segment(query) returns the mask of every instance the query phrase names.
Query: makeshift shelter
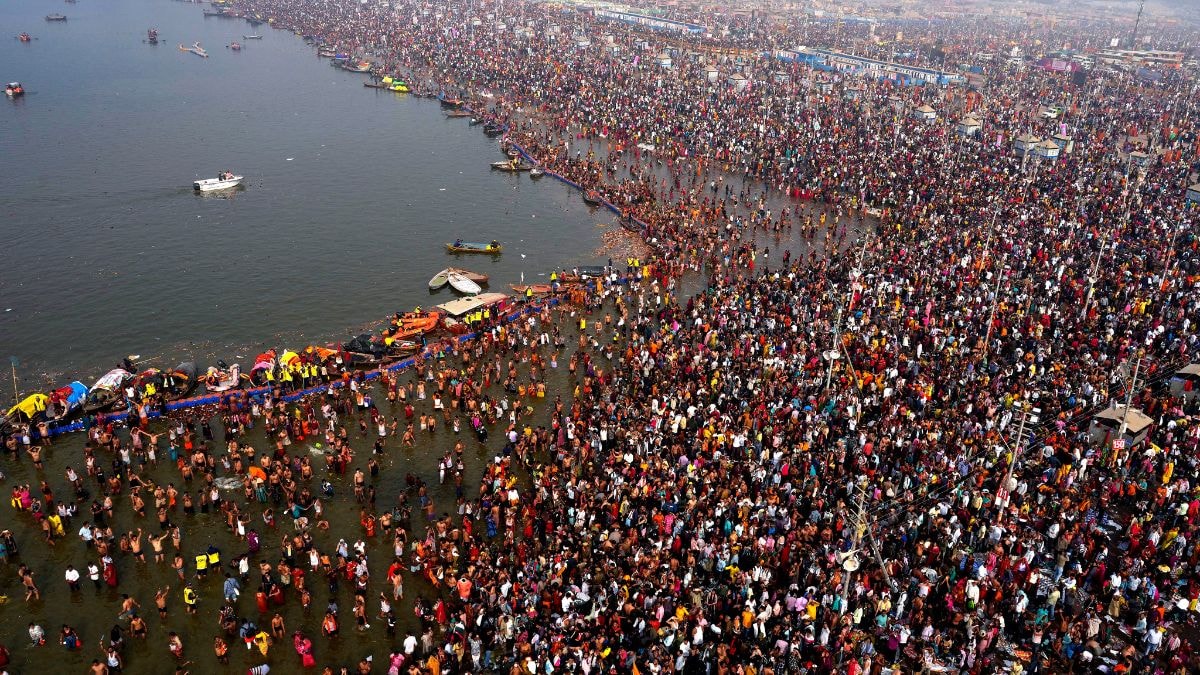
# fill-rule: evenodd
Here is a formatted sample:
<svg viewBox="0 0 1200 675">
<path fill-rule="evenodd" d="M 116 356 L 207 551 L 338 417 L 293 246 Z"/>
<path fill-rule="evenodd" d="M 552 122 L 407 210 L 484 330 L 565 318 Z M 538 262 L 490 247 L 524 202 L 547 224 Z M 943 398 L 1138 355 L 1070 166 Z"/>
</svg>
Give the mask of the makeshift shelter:
<svg viewBox="0 0 1200 675">
<path fill-rule="evenodd" d="M 1181 396 L 1187 399 L 1193 399 L 1200 395 L 1200 363 L 1192 363 L 1182 368 L 1175 373 L 1170 383 L 1170 391 L 1173 396 Z"/>
<path fill-rule="evenodd" d="M 956 132 L 960 135 L 966 137 L 974 137 L 980 133 L 982 126 L 980 120 L 969 115 L 962 118 L 956 125 Z"/>
<path fill-rule="evenodd" d="M 1131 407 L 1126 412 L 1126 405 L 1114 405 L 1095 415 L 1089 428 L 1089 438 L 1094 444 L 1106 446 L 1116 441 L 1123 441 L 1129 447 L 1142 442 L 1148 434 L 1154 422 L 1139 409 Z M 1125 432 L 1122 436 L 1120 432 L 1123 422 L 1125 426 Z"/>
</svg>

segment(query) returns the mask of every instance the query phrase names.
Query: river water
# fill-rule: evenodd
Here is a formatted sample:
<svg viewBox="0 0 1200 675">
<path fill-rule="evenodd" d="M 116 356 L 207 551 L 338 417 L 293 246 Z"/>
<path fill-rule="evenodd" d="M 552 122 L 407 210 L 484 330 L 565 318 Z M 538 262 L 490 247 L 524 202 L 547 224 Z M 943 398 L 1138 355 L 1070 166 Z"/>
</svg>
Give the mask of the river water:
<svg viewBox="0 0 1200 675">
<path fill-rule="evenodd" d="M 81 0 L 78 4 L 9 0 L 0 3 L 0 79 L 22 81 L 29 94 L 0 106 L 0 358 L 16 356 L 21 390 L 45 389 L 79 377 L 88 385 L 126 354 L 141 354 L 149 365 L 171 366 L 182 360 L 244 362 L 266 347 L 300 347 L 344 338 L 393 312 L 452 299 L 449 288 L 431 297 L 425 282 L 450 263 L 491 274 L 491 289 L 505 291 L 523 275 L 531 282 L 554 266 L 592 263 L 607 212 L 588 210 L 574 190 L 560 183 L 492 172 L 488 163 L 502 158 L 496 143 L 461 119 L 445 119 L 437 102 L 363 88 L 366 76 L 337 71 L 295 35 L 231 19 L 202 17 L 202 6 L 163 0 Z M 246 175 L 246 190 L 215 197 L 194 195 L 189 183 L 227 169 Z M 470 241 L 498 239 L 507 244 L 504 256 L 451 259 L 442 246 L 457 237 Z M 206 59 L 177 50 L 198 40 L 211 55 Z M 160 45 L 145 43 L 150 26 L 159 29 Z M 48 12 L 64 12 L 67 22 L 45 22 Z M 36 38 L 28 44 L 14 39 L 23 30 Z M 239 53 L 226 48 L 235 39 L 245 47 Z M 241 39 L 257 31 L 262 40 Z"/>
</svg>

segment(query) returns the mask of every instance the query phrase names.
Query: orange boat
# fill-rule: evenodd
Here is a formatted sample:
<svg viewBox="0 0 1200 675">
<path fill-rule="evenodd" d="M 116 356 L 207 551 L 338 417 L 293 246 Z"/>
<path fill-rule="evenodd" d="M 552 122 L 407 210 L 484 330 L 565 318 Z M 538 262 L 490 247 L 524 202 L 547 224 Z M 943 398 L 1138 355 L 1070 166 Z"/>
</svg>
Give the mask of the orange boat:
<svg viewBox="0 0 1200 675">
<path fill-rule="evenodd" d="M 547 294 L 553 292 L 553 287 L 549 284 L 533 284 L 529 285 L 510 285 L 511 289 L 520 294 L 524 295 L 527 290 L 531 290 L 533 294 Z"/>
<path fill-rule="evenodd" d="M 390 330 L 385 332 L 385 336 L 398 340 L 420 335 L 438 327 L 443 318 L 443 314 L 439 312 L 422 312 L 405 313 L 393 318 Z"/>
</svg>

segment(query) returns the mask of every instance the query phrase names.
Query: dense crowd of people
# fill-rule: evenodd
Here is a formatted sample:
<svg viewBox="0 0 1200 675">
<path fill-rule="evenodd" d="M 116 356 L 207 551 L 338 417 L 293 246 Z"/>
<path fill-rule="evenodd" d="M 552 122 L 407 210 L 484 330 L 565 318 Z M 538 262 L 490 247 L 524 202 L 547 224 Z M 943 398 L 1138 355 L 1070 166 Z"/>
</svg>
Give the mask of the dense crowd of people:
<svg viewBox="0 0 1200 675">
<path fill-rule="evenodd" d="M 466 99 L 548 169 L 599 193 L 643 225 L 655 259 L 622 265 L 574 301 L 480 327 L 479 337 L 376 385 L 353 379 L 300 403 L 231 398 L 213 423 L 201 416 L 91 429 L 80 469 L 65 472 L 74 498 L 56 499 L 53 475 L 12 489 L 17 522 L 36 522 L 47 546 L 68 537 L 71 518 L 88 520 L 78 533 L 93 563 L 65 570 L 67 585 L 120 588 L 120 572 L 152 556 L 179 576 L 154 599 L 163 622 L 175 600 L 218 616 L 211 658 L 178 630 L 161 637 L 178 663 L 229 663 L 230 644 L 244 640 L 257 668 L 323 667 L 329 672 L 452 673 L 580 673 L 1196 672 L 1200 573 L 1200 406 L 1192 389 L 1168 386 L 1172 374 L 1195 359 L 1200 257 L 1184 190 L 1198 161 L 1188 90 L 1105 76 L 1075 87 L 1053 73 L 996 71 L 984 93 L 856 80 L 767 57 L 745 57 L 746 89 L 711 81 L 705 60 L 747 43 L 746 30 L 696 43 L 702 60 L 676 59 L 669 71 L 652 62 L 658 38 L 534 4 L 504 5 L 503 30 L 481 5 L 243 0 L 238 7 Z M 394 504 L 377 498 L 390 453 L 447 430 L 461 435 L 439 464 L 439 481 L 454 485 L 455 503 L 437 503 L 424 479 L 409 472 Z M 155 633 L 128 596 L 92 672 L 118 672 L 125 641 Z M 1148 417 L 1146 437 L 1091 433 L 1091 417 L 1118 400 Z M 324 657 L 348 616 L 359 631 L 388 635 L 352 666 Z M 188 543 L 181 516 L 219 518 L 238 541 L 238 554 Z M 1071 152 L 1052 162 L 1013 152 L 1013 139 L 1029 132 L 1071 135 Z M 31 604 L 38 602 L 45 569 L 22 559 L 16 577 Z M 315 604 L 314 623 L 290 632 L 275 607 Z M 144 479 L 143 468 L 168 456 L 179 476 L 167 486 Z M 357 524 L 327 516 L 343 485 L 351 488 Z M 159 527 L 113 530 L 114 511 L 131 508 L 135 518 L 158 517 Z M 1040 114 L 1054 90 L 1072 92 L 1065 123 Z M 979 137 L 960 137 L 952 117 L 970 112 L 985 120 Z M 707 275 L 704 292 L 685 297 L 679 277 L 692 269 Z M 9 438 L 8 451 L 39 466 L 41 449 Z M 928 123 L 909 114 L 921 102 L 936 105 L 943 119 Z M 0 535 L 9 559 L 39 544 Z M 271 447 L 251 447 L 246 432 L 264 428 Z M 550 372 L 567 370 L 566 391 L 546 386 Z M 412 608 L 416 628 L 397 628 L 400 606 Z M 59 641 L 70 649 L 82 639 L 64 624 Z M 281 641 L 296 652 L 286 660 L 268 655 Z M 594 39 L 577 49 L 569 25 Z M 34 622 L 29 638 L 44 643 L 47 629 Z M 847 232 L 868 213 L 871 227 Z M 255 594 L 258 615 L 240 595 Z"/>
</svg>

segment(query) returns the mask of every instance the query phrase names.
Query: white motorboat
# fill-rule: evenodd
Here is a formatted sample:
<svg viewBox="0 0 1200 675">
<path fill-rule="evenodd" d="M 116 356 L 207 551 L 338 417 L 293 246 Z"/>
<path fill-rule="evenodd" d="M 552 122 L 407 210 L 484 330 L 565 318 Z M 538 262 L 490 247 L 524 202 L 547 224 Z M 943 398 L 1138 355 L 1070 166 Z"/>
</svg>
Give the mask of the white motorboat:
<svg viewBox="0 0 1200 675">
<path fill-rule="evenodd" d="M 228 189 L 238 186 L 243 179 L 243 176 L 224 173 L 218 177 L 194 181 L 193 186 L 195 190 L 203 192 Z"/>
<path fill-rule="evenodd" d="M 457 271 L 448 271 L 447 276 L 449 284 L 457 291 L 469 295 L 476 295 L 480 293 L 482 289 L 479 285 L 463 274 Z"/>
</svg>

